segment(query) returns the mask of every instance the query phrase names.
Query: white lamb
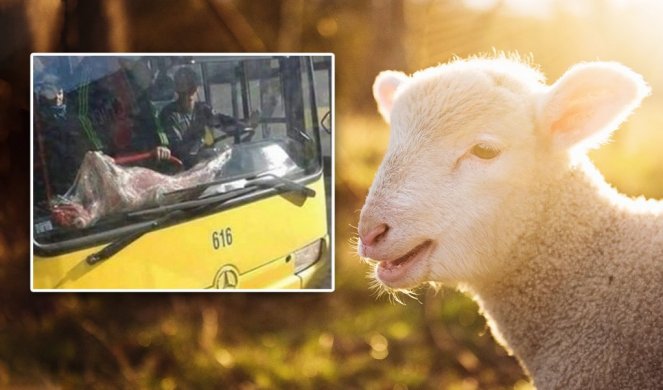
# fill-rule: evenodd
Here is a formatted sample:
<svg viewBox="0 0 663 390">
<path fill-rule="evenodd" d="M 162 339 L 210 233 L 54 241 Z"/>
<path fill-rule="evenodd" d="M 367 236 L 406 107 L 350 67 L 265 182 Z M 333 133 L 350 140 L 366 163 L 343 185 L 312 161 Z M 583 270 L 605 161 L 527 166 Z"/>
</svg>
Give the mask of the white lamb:
<svg viewBox="0 0 663 390">
<path fill-rule="evenodd" d="M 375 278 L 389 289 L 409 289 L 425 282 L 440 282 L 458 287 L 472 295 L 487 318 L 494 336 L 517 356 L 539 389 L 663 389 L 663 202 L 626 198 L 608 185 L 584 153 L 607 139 L 650 91 L 640 75 L 617 63 L 594 62 L 575 65 L 552 86 L 546 85 L 540 72 L 519 61 L 506 58 L 478 58 L 456 61 L 408 75 L 392 71 L 381 72 L 372 88 L 381 113 L 391 125 L 390 143 L 361 213 L 359 225 L 359 255 L 375 261 Z"/>
</svg>

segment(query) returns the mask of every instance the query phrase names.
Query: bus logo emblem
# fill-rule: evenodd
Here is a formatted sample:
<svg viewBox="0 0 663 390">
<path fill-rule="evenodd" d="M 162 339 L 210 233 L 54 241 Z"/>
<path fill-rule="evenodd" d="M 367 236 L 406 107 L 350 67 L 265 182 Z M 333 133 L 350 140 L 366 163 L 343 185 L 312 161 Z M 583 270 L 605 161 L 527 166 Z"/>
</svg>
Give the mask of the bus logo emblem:
<svg viewBox="0 0 663 390">
<path fill-rule="evenodd" d="M 218 289 L 236 289 L 239 284 L 239 274 L 236 268 L 230 265 L 226 265 L 221 268 L 217 273 L 214 286 Z"/>
</svg>

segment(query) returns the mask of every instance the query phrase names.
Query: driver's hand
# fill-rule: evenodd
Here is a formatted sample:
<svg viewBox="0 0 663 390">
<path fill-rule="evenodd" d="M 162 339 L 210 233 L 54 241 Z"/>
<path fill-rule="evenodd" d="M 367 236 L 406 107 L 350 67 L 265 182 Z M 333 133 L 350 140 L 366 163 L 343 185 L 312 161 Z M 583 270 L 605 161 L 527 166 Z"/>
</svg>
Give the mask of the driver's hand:
<svg viewBox="0 0 663 390">
<path fill-rule="evenodd" d="M 171 155 L 171 151 L 166 147 L 164 147 L 160 146 L 155 149 L 156 157 L 158 161 L 164 160 L 168 160 L 169 159 Z"/>
</svg>

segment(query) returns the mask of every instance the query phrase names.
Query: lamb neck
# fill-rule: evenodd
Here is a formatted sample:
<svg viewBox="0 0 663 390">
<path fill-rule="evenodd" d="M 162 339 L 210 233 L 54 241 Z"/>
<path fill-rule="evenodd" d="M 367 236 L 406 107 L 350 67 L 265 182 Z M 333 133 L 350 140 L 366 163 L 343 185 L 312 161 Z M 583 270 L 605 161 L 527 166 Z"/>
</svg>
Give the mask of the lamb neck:
<svg viewBox="0 0 663 390">
<path fill-rule="evenodd" d="M 663 285 L 663 216 L 637 215 L 615 204 L 614 191 L 581 169 L 576 169 L 547 187 L 538 223 L 526 239 L 522 239 L 503 262 L 512 264 L 499 278 L 468 284 L 467 289 L 474 293 L 495 337 L 512 350 L 533 377 L 538 388 L 614 388 L 618 383 L 629 389 L 635 385 L 649 386 L 651 378 L 663 383 L 663 343 L 660 331 L 663 327 L 662 293 L 659 287 Z"/>
</svg>

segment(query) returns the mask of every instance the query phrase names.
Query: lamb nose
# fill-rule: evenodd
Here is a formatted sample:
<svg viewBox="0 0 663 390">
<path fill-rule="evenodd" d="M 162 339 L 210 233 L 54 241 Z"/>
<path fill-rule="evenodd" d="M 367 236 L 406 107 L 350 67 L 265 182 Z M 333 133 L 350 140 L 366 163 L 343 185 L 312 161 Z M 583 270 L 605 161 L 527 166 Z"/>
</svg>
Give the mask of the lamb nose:
<svg viewBox="0 0 663 390">
<path fill-rule="evenodd" d="M 360 238 L 363 244 L 367 246 L 373 245 L 379 242 L 386 234 L 389 229 L 388 225 L 384 224 L 379 224 L 364 234 L 360 233 Z"/>
</svg>

